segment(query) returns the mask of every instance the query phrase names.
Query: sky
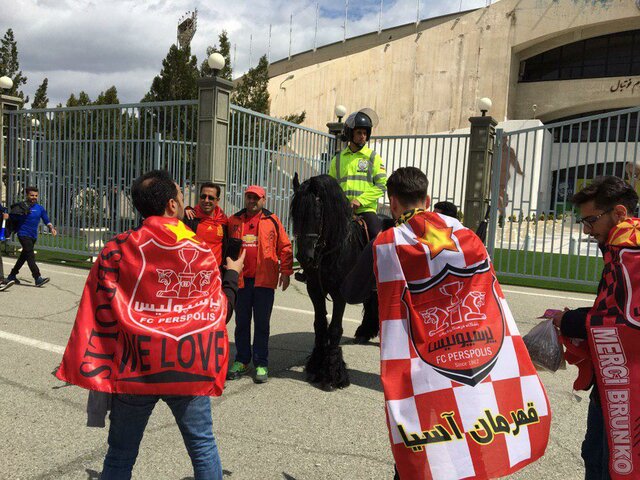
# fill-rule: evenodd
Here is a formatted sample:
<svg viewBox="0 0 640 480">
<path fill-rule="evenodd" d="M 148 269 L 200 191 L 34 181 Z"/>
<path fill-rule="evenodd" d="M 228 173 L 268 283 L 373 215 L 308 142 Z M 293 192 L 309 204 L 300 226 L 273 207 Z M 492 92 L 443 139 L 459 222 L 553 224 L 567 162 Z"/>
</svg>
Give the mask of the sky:
<svg viewBox="0 0 640 480">
<path fill-rule="evenodd" d="M 220 31 L 227 30 L 232 47 L 231 57 L 235 78 L 257 64 L 259 57 L 268 53 L 272 62 L 288 57 L 290 45 L 290 20 L 293 15 L 290 53 L 294 54 L 341 40 L 344 36 L 345 0 L 133 0 L 0 0 L 0 36 L 12 27 L 18 45 L 20 68 L 28 79 L 24 92 L 32 98 L 35 91 L 45 77 L 49 79 L 49 107 L 65 102 L 71 93 L 87 92 L 92 100 L 101 92 L 113 85 L 117 88 L 121 103 L 134 103 L 140 101 L 161 69 L 161 64 L 171 45 L 175 43 L 178 20 L 188 11 L 198 10 L 198 28 L 190 46 L 199 63 L 205 58 L 207 46 L 216 44 Z M 416 21 L 418 14 L 423 19 L 458 11 L 487 6 L 490 0 L 348 0 L 347 38 L 378 30 L 381 4 L 383 29 Z M 316 4 L 319 12 L 316 36 Z M 271 24 L 271 46 L 269 50 L 269 28 Z"/>
</svg>

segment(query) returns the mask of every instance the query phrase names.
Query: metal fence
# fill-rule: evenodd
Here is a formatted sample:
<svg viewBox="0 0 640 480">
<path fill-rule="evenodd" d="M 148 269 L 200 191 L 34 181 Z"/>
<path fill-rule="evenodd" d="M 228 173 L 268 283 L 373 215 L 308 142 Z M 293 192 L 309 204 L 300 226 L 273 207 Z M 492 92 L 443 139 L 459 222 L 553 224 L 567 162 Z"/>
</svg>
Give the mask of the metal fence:
<svg viewBox="0 0 640 480">
<path fill-rule="evenodd" d="M 488 244 L 497 272 L 504 275 L 572 284 L 597 285 L 602 265 L 599 249 L 576 222 L 576 213 L 570 201 L 573 194 L 601 175 L 613 175 L 623 178 L 640 193 L 640 107 L 511 131 L 498 128 L 492 173 L 492 212 L 488 238 Z"/>
<path fill-rule="evenodd" d="M 287 230 L 291 227 L 289 221 L 289 205 L 293 193 L 292 180 L 296 171 L 302 181 L 312 176 L 327 172 L 335 141 L 331 135 L 232 105 L 231 114 L 227 176 L 226 209 L 228 214 L 243 208 L 245 188 L 249 185 L 256 184 L 263 186 L 268 194 L 266 207 L 278 216 Z"/>
<path fill-rule="evenodd" d="M 84 253 L 95 254 L 104 239 L 135 226 L 139 221 L 131 203 L 130 188 L 133 179 L 145 171 L 156 168 L 168 169 L 183 186 L 187 203 L 196 199 L 193 181 L 196 176 L 195 148 L 197 109 L 197 101 L 170 102 L 12 111 L 8 113 L 6 172 L 6 194 L 7 204 L 23 199 L 25 187 L 32 185 L 39 189 L 40 201 L 57 227 L 59 235 L 53 238 L 44 228 L 38 240 L 38 248 L 71 253 Z"/>
<path fill-rule="evenodd" d="M 396 136 L 376 136 L 371 138 L 370 147 L 381 155 L 388 174 L 401 167 L 414 166 L 425 172 L 429 181 L 429 194 L 434 204 L 440 201 L 450 201 L 459 207 L 463 204 L 469 143 L 469 134 L 435 134 L 433 135 Z M 381 212 L 388 214 L 388 197 L 384 196 Z"/>
<path fill-rule="evenodd" d="M 134 178 L 152 168 L 167 168 L 183 186 L 186 204 L 197 203 L 196 139 L 197 101 L 172 102 L 12 111 L 7 114 L 7 166 L 1 166 L 8 204 L 23 197 L 25 186 L 37 185 L 41 198 L 60 234 L 55 238 L 43 231 L 37 247 L 71 253 L 95 254 L 103 239 L 135 226 L 139 221 L 131 203 L 129 189 Z M 640 192 L 640 108 L 635 108 L 545 125 L 537 121 L 504 122 L 498 127 L 492 169 L 492 207 L 487 242 L 497 273 L 508 276 L 595 286 L 601 266 L 599 248 L 583 234 L 570 201 L 572 195 L 600 174 L 620 175 Z M 258 183 L 267 189 L 267 208 L 277 214 L 288 229 L 293 174 L 297 172 L 302 180 L 327 171 L 336 140 L 331 135 L 231 105 L 227 174 L 226 211 L 229 215 L 242 208 L 244 188 Z M 388 173 L 402 166 L 416 166 L 426 173 L 430 182 L 429 192 L 433 203 L 446 200 L 463 207 L 470 134 L 466 133 L 440 135 L 380 136 L 371 138 L 370 146 L 382 156 Z M 388 212 L 386 196 L 380 211 Z"/>
<path fill-rule="evenodd" d="M 197 105 L 195 101 L 186 101 L 12 111 L 7 114 L 6 151 L 7 164 L 2 166 L 2 179 L 6 178 L 5 201 L 10 204 L 23 198 L 26 186 L 38 186 L 41 201 L 60 234 L 54 238 L 42 226 L 37 248 L 84 255 L 96 255 L 105 239 L 138 225 L 139 219 L 131 203 L 130 188 L 133 179 L 148 170 L 160 168 L 169 170 L 182 187 L 187 205 L 194 205 L 198 202 L 196 153 Z M 229 215 L 243 208 L 244 189 L 253 183 L 266 187 L 268 198 L 267 207 L 279 216 L 287 228 L 293 176 L 297 171 L 302 179 L 326 172 L 335 139 L 330 135 L 232 105 L 228 151 L 226 209 Z"/>
</svg>

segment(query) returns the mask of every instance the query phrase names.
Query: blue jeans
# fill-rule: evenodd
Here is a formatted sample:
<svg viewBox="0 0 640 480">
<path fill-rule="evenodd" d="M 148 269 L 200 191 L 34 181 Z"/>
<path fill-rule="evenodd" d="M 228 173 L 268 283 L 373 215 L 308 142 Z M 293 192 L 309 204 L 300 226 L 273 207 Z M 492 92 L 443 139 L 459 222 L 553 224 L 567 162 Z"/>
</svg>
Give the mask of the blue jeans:
<svg viewBox="0 0 640 480">
<path fill-rule="evenodd" d="M 609 452 L 607 434 L 604 417 L 597 388 L 594 385 L 590 397 L 590 401 L 588 409 L 587 428 L 584 440 L 582 444 L 582 455 L 585 465 L 585 480 L 610 480 L 609 467 Z"/>
<path fill-rule="evenodd" d="M 220 458 L 212 430 L 211 404 L 208 396 L 170 396 L 118 394 L 113 396 L 108 439 L 109 448 L 104 461 L 101 480 L 117 480 L 130 479 L 146 425 L 155 405 L 159 399 L 164 400 L 170 408 L 181 432 L 194 469 L 195 480 L 221 480 L 223 476 Z"/>
<path fill-rule="evenodd" d="M 251 326 L 252 314 L 254 322 L 253 353 L 253 362 L 255 366 L 268 367 L 268 343 L 270 331 L 270 318 L 274 301 L 274 289 L 259 287 L 255 287 L 255 278 L 244 278 L 244 287 L 238 290 L 236 306 L 236 314 L 235 343 L 237 353 L 235 360 L 247 365 L 252 361 L 251 338 Z"/>
</svg>

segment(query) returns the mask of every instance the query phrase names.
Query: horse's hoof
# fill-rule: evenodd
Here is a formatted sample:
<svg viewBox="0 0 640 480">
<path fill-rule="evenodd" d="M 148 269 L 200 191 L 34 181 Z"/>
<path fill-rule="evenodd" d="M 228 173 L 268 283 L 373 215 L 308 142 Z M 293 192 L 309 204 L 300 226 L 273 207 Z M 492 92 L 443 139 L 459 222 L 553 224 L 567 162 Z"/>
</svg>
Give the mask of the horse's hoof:
<svg viewBox="0 0 640 480">
<path fill-rule="evenodd" d="M 361 345 L 365 345 L 369 343 L 370 338 L 363 336 L 355 336 L 353 342 L 355 344 Z"/>
<path fill-rule="evenodd" d="M 321 389 L 326 392 L 332 392 L 336 390 L 336 387 L 335 387 L 329 383 L 322 383 L 320 386 Z"/>
</svg>

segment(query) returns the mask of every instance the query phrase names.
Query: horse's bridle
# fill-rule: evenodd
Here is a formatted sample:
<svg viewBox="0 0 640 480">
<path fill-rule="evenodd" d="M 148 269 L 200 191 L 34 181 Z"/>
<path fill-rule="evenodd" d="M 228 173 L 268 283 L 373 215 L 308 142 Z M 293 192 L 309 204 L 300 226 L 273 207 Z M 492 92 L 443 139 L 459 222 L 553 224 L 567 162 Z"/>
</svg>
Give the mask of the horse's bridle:
<svg viewBox="0 0 640 480">
<path fill-rule="evenodd" d="M 318 270 L 323 258 L 327 255 L 339 249 L 340 245 L 339 244 L 328 250 L 324 250 L 327 246 L 326 241 L 323 237 L 323 206 L 318 197 L 316 197 L 316 202 L 318 205 L 318 212 L 317 219 L 319 223 L 319 229 L 318 233 L 310 233 L 299 235 L 299 237 L 311 239 L 314 254 L 314 258 L 309 267 L 314 270 Z"/>
</svg>

